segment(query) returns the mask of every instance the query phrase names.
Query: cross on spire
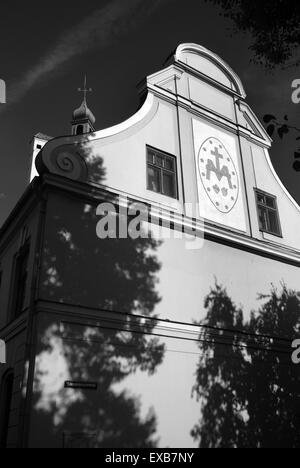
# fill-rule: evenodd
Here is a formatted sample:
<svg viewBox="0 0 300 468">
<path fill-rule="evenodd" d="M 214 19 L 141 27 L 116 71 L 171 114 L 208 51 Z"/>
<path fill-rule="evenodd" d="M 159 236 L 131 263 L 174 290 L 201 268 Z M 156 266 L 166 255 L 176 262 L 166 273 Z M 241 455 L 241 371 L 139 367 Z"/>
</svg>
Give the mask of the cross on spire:
<svg viewBox="0 0 300 468">
<path fill-rule="evenodd" d="M 84 79 L 83 88 L 77 88 L 78 92 L 83 92 L 83 100 L 79 108 L 75 109 L 73 113 L 72 128 L 72 135 L 78 135 L 90 133 L 94 131 L 94 126 L 96 119 L 92 112 L 88 107 L 86 99 L 88 92 L 92 92 L 92 89 L 87 87 L 87 79 L 85 74 Z"/>
<path fill-rule="evenodd" d="M 84 79 L 84 84 L 83 88 L 78 88 L 78 92 L 82 92 L 84 97 L 84 102 L 86 102 L 86 97 L 88 92 L 92 92 L 92 88 L 87 88 L 87 78 L 85 74 Z"/>
</svg>

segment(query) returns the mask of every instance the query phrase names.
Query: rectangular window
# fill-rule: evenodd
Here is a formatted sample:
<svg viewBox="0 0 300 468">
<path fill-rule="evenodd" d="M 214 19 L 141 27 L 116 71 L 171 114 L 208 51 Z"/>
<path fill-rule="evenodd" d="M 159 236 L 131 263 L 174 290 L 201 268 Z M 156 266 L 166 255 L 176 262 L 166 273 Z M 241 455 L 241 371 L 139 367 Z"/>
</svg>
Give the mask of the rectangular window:
<svg viewBox="0 0 300 468">
<path fill-rule="evenodd" d="M 280 225 L 278 210 L 277 205 L 276 197 L 262 192 L 256 191 L 257 208 L 258 210 L 259 226 L 260 230 L 267 233 L 278 236 L 282 236 Z"/>
<path fill-rule="evenodd" d="M 21 248 L 15 258 L 14 276 L 13 283 L 13 291 L 12 298 L 13 304 L 12 313 L 14 319 L 21 315 L 24 310 L 26 293 L 26 289 L 28 276 L 28 269 L 29 251 L 30 249 L 28 241 Z"/>
<path fill-rule="evenodd" d="M 147 186 L 148 190 L 165 195 L 172 198 L 177 198 L 177 182 L 176 161 L 175 157 L 153 149 L 148 147 L 147 148 Z"/>
</svg>

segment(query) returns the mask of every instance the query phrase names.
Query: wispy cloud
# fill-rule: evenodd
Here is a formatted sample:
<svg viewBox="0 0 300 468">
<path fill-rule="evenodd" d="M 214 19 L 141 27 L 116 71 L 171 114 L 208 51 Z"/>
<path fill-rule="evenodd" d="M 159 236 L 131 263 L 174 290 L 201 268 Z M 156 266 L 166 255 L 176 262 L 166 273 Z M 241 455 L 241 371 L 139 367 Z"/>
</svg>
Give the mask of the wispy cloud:
<svg viewBox="0 0 300 468">
<path fill-rule="evenodd" d="M 80 55 L 93 48 L 103 48 L 120 39 L 120 38 L 139 26 L 160 7 L 172 0 L 115 0 L 109 2 L 106 6 L 95 11 L 81 22 L 62 35 L 50 51 L 49 51 L 41 58 L 37 64 L 27 71 L 21 79 L 10 86 L 8 92 L 8 104 L 14 103 L 18 101 L 35 85 L 42 81 L 45 77 L 49 78 L 53 72 L 60 68 L 74 57 Z M 4 110 L 6 106 L 1 106 L 1 110 Z"/>
</svg>

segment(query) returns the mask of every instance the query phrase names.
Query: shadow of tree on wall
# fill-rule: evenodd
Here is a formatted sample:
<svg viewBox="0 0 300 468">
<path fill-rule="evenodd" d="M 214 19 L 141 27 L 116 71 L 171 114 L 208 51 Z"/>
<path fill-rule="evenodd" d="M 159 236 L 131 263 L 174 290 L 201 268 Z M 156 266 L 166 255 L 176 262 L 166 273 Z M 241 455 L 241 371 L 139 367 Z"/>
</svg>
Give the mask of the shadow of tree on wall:
<svg viewBox="0 0 300 468">
<path fill-rule="evenodd" d="M 258 296 L 263 301 L 258 311 L 252 313 L 248 322 L 244 320 L 242 309 L 237 307 L 222 286 L 216 284 L 205 300 L 206 318 L 201 324 L 207 327 L 200 339 L 204 340 L 200 345 L 201 355 L 196 374 L 196 383 L 192 391 L 201 404 L 201 418 L 192 431 L 192 435 L 201 448 L 233 448 L 300 447 L 300 367 L 292 364 L 291 358 L 292 352 L 291 343 L 300 328 L 300 305 L 299 294 L 282 285 L 280 292 L 272 288 L 269 296 Z"/>
<path fill-rule="evenodd" d="M 142 415 L 139 399 L 133 394 L 118 389 L 118 385 L 138 369 L 152 375 L 163 361 L 164 347 L 157 338 L 150 336 L 157 322 L 154 310 L 160 299 L 156 289 L 157 275 L 161 267 L 156 256 L 156 251 L 160 243 L 152 238 L 126 239 L 99 239 L 96 234 L 96 228 L 99 218 L 95 212 L 101 197 L 94 186 L 94 200 L 83 201 L 82 196 L 77 198 L 66 193 L 53 193 L 48 202 L 40 291 L 41 298 L 60 313 L 63 306 L 68 308 L 71 316 L 67 319 L 50 315 L 40 318 L 40 346 L 36 360 L 34 400 L 34 439 L 40 446 L 56 446 L 69 436 L 66 446 L 119 447 L 152 447 L 156 445 L 156 417 L 151 408 L 148 415 Z M 86 140 L 78 149 L 88 168 L 89 180 L 94 183 L 104 183 L 103 158 L 93 156 Z M 76 382 L 97 384 L 97 389 L 90 390 L 63 388 L 66 380 Z"/>
</svg>

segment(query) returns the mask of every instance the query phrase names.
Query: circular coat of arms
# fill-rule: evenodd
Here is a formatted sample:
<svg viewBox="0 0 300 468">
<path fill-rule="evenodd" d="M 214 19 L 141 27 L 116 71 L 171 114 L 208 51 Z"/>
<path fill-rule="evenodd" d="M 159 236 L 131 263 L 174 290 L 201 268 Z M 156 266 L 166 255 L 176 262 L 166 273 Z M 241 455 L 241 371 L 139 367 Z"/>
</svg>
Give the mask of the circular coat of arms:
<svg viewBox="0 0 300 468">
<path fill-rule="evenodd" d="M 234 207 L 238 199 L 239 193 L 239 180 L 237 171 L 233 161 L 230 155 L 222 142 L 212 136 L 204 142 L 200 149 L 198 159 L 198 169 L 202 183 L 208 197 L 217 210 L 223 213 L 229 213 Z"/>
</svg>

